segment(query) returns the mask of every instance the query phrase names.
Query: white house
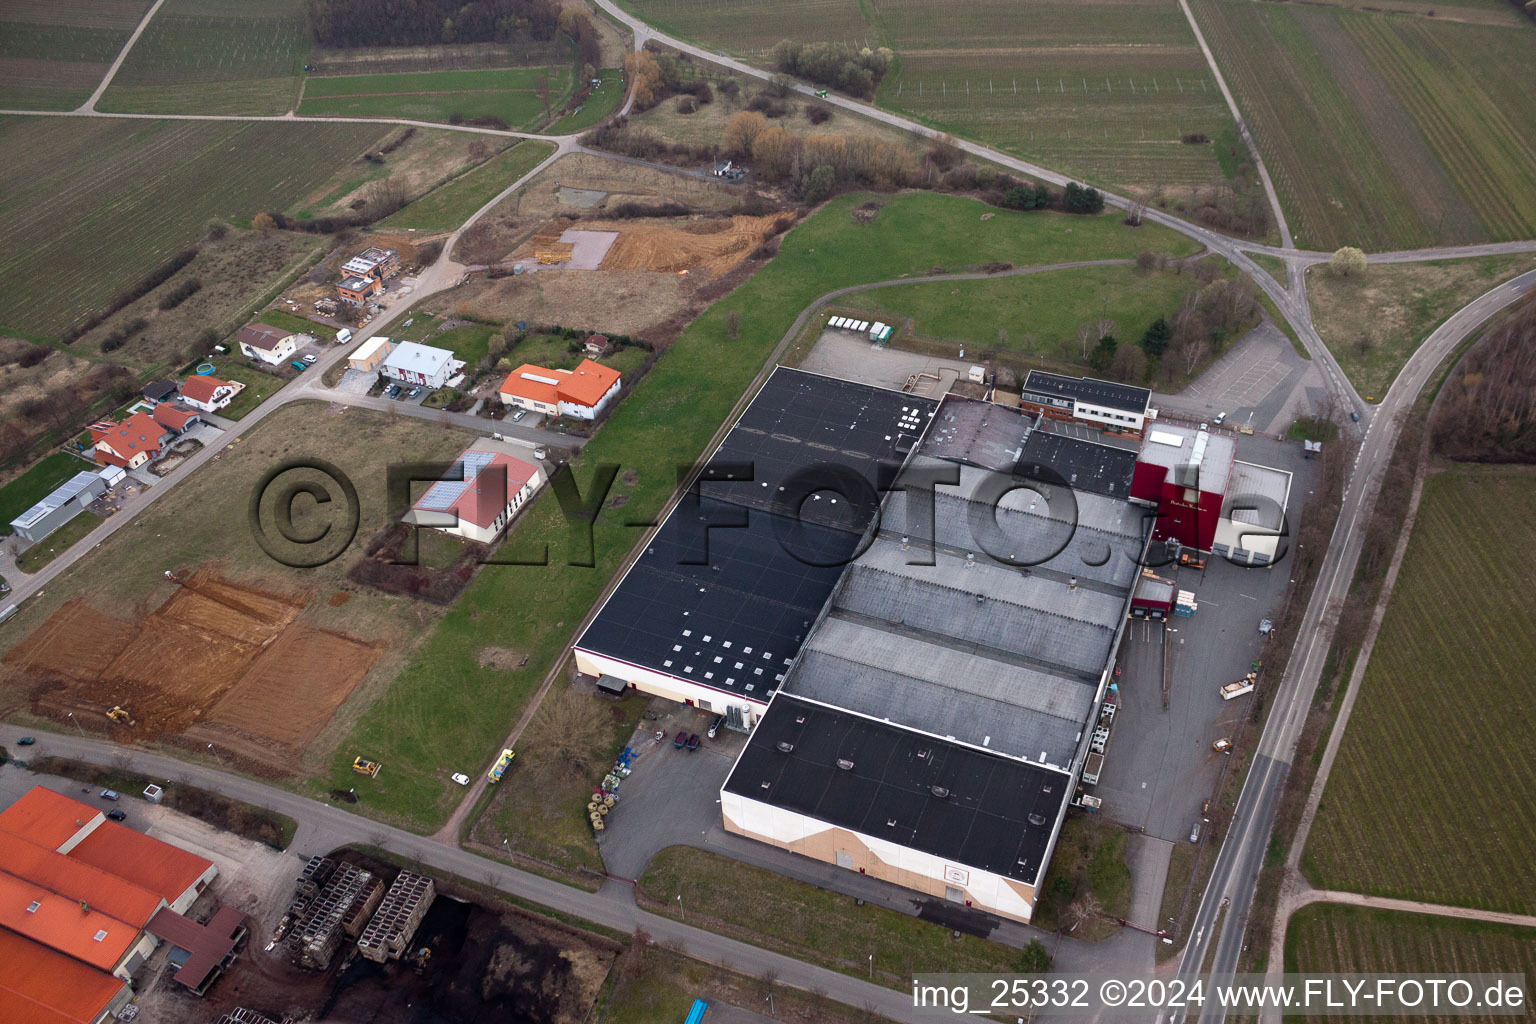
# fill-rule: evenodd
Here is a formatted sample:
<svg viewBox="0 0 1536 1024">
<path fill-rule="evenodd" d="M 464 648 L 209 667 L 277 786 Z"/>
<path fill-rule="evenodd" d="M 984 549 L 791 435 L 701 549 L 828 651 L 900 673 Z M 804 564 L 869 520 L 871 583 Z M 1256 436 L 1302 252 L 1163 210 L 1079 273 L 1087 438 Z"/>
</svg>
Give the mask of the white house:
<svg viewBox="0 0 1536 1024">
<path fill-rule="evenodd" d="M 291 360 L 294 354 L 298 350 L 302 336 L 286 330 L 258 323 L 247 326 L 240 331 L 237 340 L 241 351 L 245 356 L 275 365 Z"/>
<path fill-rule="evenodd" d="M 380 373 L 387 379 L 438 390 L 465 366 L 464 361 L 455 359 L 452 351 L 407 341 L 395 346 L 379 367 Z"/>
<path fill-rule="evenodd" d="M 591 420 L 613 399 L 620 389 L 620 375 L 618 371 L 585 358 L 574 370 L 552 370 L 528 364 L 519 367 L 510 373 L 499 390 L 504 404 L 545 414 Z"/>
<path fill-rule="evenodd" d="M 449 476 L 459 475 L 463 479 L 444 479 L 434 483 L 404 517 L 405 522 L 441 530 L 446 533 L 485 543 L 494 541 L 546 480 L 542 467 L 522 460 L 488 446 L 472 447 L 461 454 L 456 464 L 462 470 Z"/>
<path fill-rule="evenodd" d="M 243 383 L 226 381 L 210 376 L 193 376 L 186 379 L 181 386 L 182 400 L 195 408 L 204 412 L 216 412 L 226 407 L 246 387 Z"/>
</svg>

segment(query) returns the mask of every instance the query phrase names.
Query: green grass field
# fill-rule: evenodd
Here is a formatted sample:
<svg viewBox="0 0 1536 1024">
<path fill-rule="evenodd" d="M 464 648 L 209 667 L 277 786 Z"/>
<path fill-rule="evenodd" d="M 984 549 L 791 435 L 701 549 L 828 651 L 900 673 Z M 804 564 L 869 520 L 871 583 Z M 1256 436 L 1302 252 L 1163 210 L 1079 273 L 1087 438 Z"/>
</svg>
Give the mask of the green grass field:
<svg viewBox="0 0 1536 1024">
<path fill-rule="evenodd" d="M 1527 237 L 1536 231 L 1536 99 L 1513 78 L 1536 44 L 1536 27 L 1524 20 L 1493 26 L 1294 4 L 1256 4 L 1241 0 L 1195 0 L 1194 10 L 1264 154 L 1299 245 L 1328 250 L 1347 243 L 1382 249 Z"/>
<path fill-rule="evenodd" d="M 215 362 L 214 376 L 233 382 L 243 382 L 246 386 L 225 409 L 218 414 L 233 420 L 239 420 L 284 385 L 284 380 L 259 371 L 247 368 L 233 361 L 218 358 Z"/>
<path fill-rule="evenodd" d="M 16 558 L 16 565 L 22 572 L 30 574 L 40 570 L 77 543 L 105 521 L 91 512 L 85 510 L 34 545 L 30 547 Z"/>
<path fill-rule="evenodd" d="M 333 341 L 339 329 L 328 324 L 293 314 L 283 309 L 273 308 L 265 311 L 257 318 L 257 322 L 285 329 L 299 333 L 305 333 L 322 340 Z"/>
<path fill-rule="evenodd" d="M 7 201 L 0 209 L 0 233 L 8 242 L 0 254 L 0 325 L 28 336 L 51 336 L 81 314 L 100 307 L 176 252 L 200 239 L 210 219 L 247 220 L 264 209 L 280 209 L 377 141 L 388 130 L 385 126 L 14 118 L 0 118 L 0 147 L 10 155 Z"/>
<path fill-rule="evenodd" d="M 440 186 L 381 222 L 381 228 L 411 228 L 423 231 L 451 231 L 457 229 L 476 211 L 515 181 L 525 175 L 555 150 L 551 143 L 526 139 Z"/>
<path fill-rule="evenodd" d="M 128 55 L 97 107 L 102 110 L 154 113 L 281 114 L 292 109 L 299 94 L 300 77 L 310 45 L 306 0 L 166 0 Z"/>
<path fill-rule="evenodd" d="M 1526 683 L 1536 672 L 1536 612 L 1522 598 L 1536 569 L 1536 522 L 1528 513 L 1536 497 L 1536 477 L 1528 468 L 1454 467 L 1428 479 L 1411 542 L 1303 857 L 1303 869 L 1317 887 L 1524 913 L 1536 912 L 1536 876 L 1528 868 L 1536 854 L 1536 807 L 1528 797 L 1536 783 L 1536 763 L 1527 755 L 1536 741 L 1536 697 Z"/>
<path fill-rule="evenodd" d="M 860 0 L 772 0 L 772 4 L 742 5 L 715 0 L 625 0 L 619 5 L 677 37 L 720 45 L 732 52 L 762 58 L 776 43 L 785 38 L 803 42 L 830 41 L 872 46 L 879 45 L 879 39 L 863 13 Z"/>
<path fill-rule="evenodd" d="M 1371 265 L 1362 275 L 1343 279 L 1332 274 L 1322 265 L 1308 271 L 1308 295 L 1316 329 L 1360 394 L 1380 399 L 1410 357 L 1434 329 L 1459 308 L 1500 283 L 1536 267 L 1536 253 L 1420 263 Z"/>
<path fill-rule="evenodd" d="M 63 452 L 55 452 L 45 457 L 11 481 L 0 488 L 0 537 L 12 534 L 10 522 L 78 472 L 92 468 L 91 464 Z"/>
<path fill-rule="evenodd" d="M 1437 973 L 1524 973 L 1527 980 L 1536 975 L 1536 930 L 1505 925 L 1337 905 L 1315 904 L 1302 908 L 1291 918 L 1286 936 L 1284 971 L 1288 973 L 1390 973 L 1423 975 Z M 1500 1017 L 1491 1014 L 1375 1016 L 1370 1019 L 1423 1022 L 1485 1022 L 1489 1024 L 1530 1018 L 1528 1013 Z M 1338 1019 L 1319 1016 L 1308 1020 Z"/>
<path fill-rule="evenodd" d="M 634 485 L 616 484 L 613 492 L 628 499 L 622 510 L 603 509 L 594 525 L 595 570 L 566 564 L 585 549 L 585 540 L 572 547 L 573 535 L 552 494 L 546 490 L 526 508 L 498 557 L 531 559 L 548 544 L 549 566 L 490 566 L 481 572 L 382 698 L 365 713 L 343 748 L 374 750 L 391 770 L 369 783 L 362 810 L 428 829 L 443 821 L 461 792 L 443 778 L 442 765 L 488 766 L 499 742 L 572 639 L 573 632 L 642 532 L 626 524 L 656 515 L 676 485 L 675 466 L 694 461 L 800 310 L 830 288 L 924 271 L 935 265 L 959 266 L 994 260 L 1037 264 L 1071 258 L 1128 257 L 1149 247 L 1189 252 L 1193 243 L 1169 231 L 1125 228 L 1114 216 L 1091 218 L 1011 213 L 958 197 L 920 193 L 889 200 L 872 223 L 857 225 L 849 212 L 870 196 L 841 196 L 784 237 L 778 257 L 689 326 L 588 444 L 573 471 L 585 494 L 597 465 L 615 462 L 634 472 Z M 481 663 L 480 652 L 488 647 L 514 650 L 530 657 L 527 667 L 512 676 Z M 320 788 L 355 784 L 349 760 L 338 754 Z M 740 338 L 727 340 L 726 315 L 734 310 L 741 318 Z"/>
<path fill-rule="evenodd" d="M 0 107 L 15 109 L 63 110 L 77 107 L 94 91 L 152 0 L 10 0 L 0 6 Z"/>
<path fill-rule="evenodd" d="M 364 75 L 328 78 L 312 77 L 306 79 L 298 113 L 305 116 L 385 117 L 447 122 L 456 114 L 468 118 L 496 116 L 513 128 L 530 128 L 545 118 L 545 103 L 538 90 L 546 88 L 551 109 L 557 111 L 570 91 L 571 68 L 558 66 Z"/>
<path fill-rule="evenodd" d="M 605 120 L 621 105 L 624 95 L 621 69 L 601 69 L 597 75 L 602 84 L 595 88 L 580 108 L 561 118 L 544 130 L 553 135 L 568 134 L 586 130 Z"/>
</svg>

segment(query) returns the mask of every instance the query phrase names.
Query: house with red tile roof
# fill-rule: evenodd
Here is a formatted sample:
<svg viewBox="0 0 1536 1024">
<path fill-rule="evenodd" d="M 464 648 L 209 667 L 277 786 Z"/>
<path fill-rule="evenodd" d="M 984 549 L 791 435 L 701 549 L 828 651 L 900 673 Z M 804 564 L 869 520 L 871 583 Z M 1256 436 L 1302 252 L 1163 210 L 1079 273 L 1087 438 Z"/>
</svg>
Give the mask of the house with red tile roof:
<svg viewBox="0 0 1536 1024">
<path fill-rule="evenodd" d="M 546 475 L 541 467 L 496 449 L 491 441 L 463 452 L 446 478 L 435 482 L 407 513 L 403 521 L 484 543 L 493 542 L 545 481 Z"/>
<path fill-rule="evenodd" d="M 89 431 L 95 446 L 94 458 L 99 464 L 119 466 L 128 469 L 137 468 L 158 457 L 164 440 L 169 431 L 148 414 L 140 411 L 120 423 L 101 421 L 90 426 Z"/>
<path fill-rule="evenodd" d="M 620 387 L 620 375 L 618 371 L 585 358 L 574 370 L 551 370 L 525 363 L 511 372 L 501 386 L 500 394 L 504 404 L 552 416 L 563 416 L 591 420 L 615 397 Z"/>
<path fill-rule="evenodd" d="M 160 921 L 162 931 L 188 931 L 173 919 L 189 908 L 217 874 L 212 862 L 107 820 L 99 810 L 42 787 L 34 787 L 0 814 L 0 1021 L 35 1021 L 50 1024 L 97 1024 L 132 998 L 131 979 L 159 944 L 150 921 Z"/>
<path fill-rule="evenodd" d="M 216 412 L 226 407 L 245 387 L 245 383 L 225 381 L 212 376 L 190 376 L 181 384 L 181 397 L 184 402 L 203 412 Z"/>
<path fill-rule="evenodd" d="M 155 406 L 151 414 L 152 419 L 172 433 L 180 434 L 201 422 L 200 411 L 182 402 L 174 402 L 162 402 Z"/>
</svg>

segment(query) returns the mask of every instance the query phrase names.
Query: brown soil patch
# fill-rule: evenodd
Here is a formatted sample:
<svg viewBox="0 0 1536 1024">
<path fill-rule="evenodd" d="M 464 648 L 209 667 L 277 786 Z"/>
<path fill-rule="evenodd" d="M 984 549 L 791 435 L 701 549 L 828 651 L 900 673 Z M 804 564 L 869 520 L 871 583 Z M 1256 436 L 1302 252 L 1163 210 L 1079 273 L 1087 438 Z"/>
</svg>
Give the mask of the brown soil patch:
<svg viewBox="0 0 1536 1024">
<path fill-rule="evenodd" d="M 65 603 L 6 656 L 3 663 L 31 689 L 34 711 L 62 718 L 66 712 L 96 718 L 114 705 L 124 706 L 137 722 L 124 736 L 146 740 L 179 734 L 217 744 L 220 749 L 286 772 L 377 659 L 378 649 L 344 635 L 294 623 L 306 603 L 304 597 L 267 592 L 233 583 L 207 571 L 186 576 L 184 585 L 165 584 L 169 593 L 161 606 L 130 622 L 103 614 L 76 599 Z"/>
<path fill-rule="evenodd" d="M 342 591 L 338 591 L 332 595 L 328 602 L 330 606 L 335 607 L 345 604 L 351 597 L 350 593 Z"/>
<path fill-rule="evenodd" d="M 604 270 L 598 279 L 589 273 L 537 272 L 497 279 L 477 278 L 451 293 L 446 301 L 475 315 L 508 321 L 524 319 L 532 323 L 570 324 L 608 332 L 650 337 L 649 329 L 688 305 L 694 293 L 694 276 L 681 277 L 670 273 Z"/>
<path fill-rule="evenodd" d="M 882 204 L 875 201 L 868 201 L 850 211 L 851 218 L 857 223 L 866 224 L 872 222 L 880 211 Z"/>
<path fill-rule="evenodd" d="M 630 487 L 636 486 L 639 482 L 639 474 L 637 469 L 630 468 L 623 471 L 620 476 L 620 481 L 623 486 Z"/>
<path fill-rule="evenodd" d="M 610 248 L 601 266 L 601 270 L 706 271 L 713 276 L 723 275 L 735 267 L 758 245 L 771 235 L 778 216 L 739 216 L 694 224 L 711 224 L 710 233 L 702 234 L 688 225 L 640 224 L 630 221 L 582 224 L 584 229 L 618 231 L 618 237 Z"/>
<path fill-rule="evenodd" d="M 477 654 L 477 660 L 480 667 L 485 668 L 491 668 L 502 671 L 510 671 L 520 669 L 526 664 L 527 658 L 522 652 L 512 649 L 497 647 L 483 647 Z"/>
</svg>

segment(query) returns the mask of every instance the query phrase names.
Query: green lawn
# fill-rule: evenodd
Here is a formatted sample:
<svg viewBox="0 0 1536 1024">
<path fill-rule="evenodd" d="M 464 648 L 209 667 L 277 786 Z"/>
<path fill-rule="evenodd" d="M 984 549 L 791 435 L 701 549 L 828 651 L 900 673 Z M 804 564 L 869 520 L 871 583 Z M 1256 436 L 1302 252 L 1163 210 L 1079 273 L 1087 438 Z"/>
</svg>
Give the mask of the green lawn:
<svg viewBox="0 0 1536 1024">
<path fill-rule="evenodd" d="M 501 332 L 501 328 L 496 326 L 473 323 L 434 335 L 429 342 L 432 346 L 452 351 L 456 357 L 464 362 L 468 370 L 473 370 L 485 356 L 490 338 Z"/>
<path fill-rule="evenodd" d="M 539 95 L 541 79 L 548 91 L 551 109 L 558 109 L 570 91 L 571 68 L 552 66 L 544 67 L 363 75 L 306 79 L 298 113 L 302 116 L 388 117 L 447 122 L 454 114 L 469 118 L 496 116 L 513 128 L 529 128 L 545 116 L 545 104 Z"/>
<path fill-rule="evenodd" d="M 600 464 L 616 463 L 634 472 L 635 485 L 617 483 L 612 491 L 629 499 L 621 510 L 603 509 L 593 526 L 595 569 L 566 564 L 587 551 L 584 536 L 571 527 L 548 489 L 525 508 L 500 557 L 533 559 L 548 545 L 549 566 L 489 566 L 480 573 L 386 694 L 363 715 L 343 749 L 370 749 L 390 764 L 388 784 L 360 809 L 429 829 L 445 818 L 460 794 L 439 771 L 442 764 L 487 765 L 539 683 L 568 647 L 575 629 L 643 531 L 627 524 L 646 521 L 658 512 L 676 485 L 675 467 L 694 461 L 798 313 L 817 296 L 836 287 L 923 272 L 936 265 L 961 266 L 997 260 L 1026 264 L 1072 259 L 1129 257 L 1149 247 L 1189 252 L 1194 244 L 1166 229 L 1126 228 L 1115 215 L 1087 218 L 996 211 L 970 199 L 921 193 L 890 199 L 872 223 L 857 224 L 849 212 L 870 196 L 842 196 L 786 235 L 777 258 L 691 324 L 584 449 L 573 473 L 584 494 Z M 527 654 L 529 665 L 514 676 L 480 664 L 478 653 L 491 646 Z M 350 760 L 338 754 L 323 789 L 350 783 Z M 734 311 L 741 317 L 740 338 L 728 339 L 725 316 Z"/>
<path fill-rule="evenodd" d="M 31 507 L 57 487 L 80 471 L 91 469 L 93 465 L 63 452 L 55 452 L 45 457 L 0 489 L 0 535 L 11 535 L 11 531 L 10 522 Z"/>
<path fill-rule="evenodd" d="M 1269 273 L 1282 288 L 1287 286 L 1289 274 L 1287 264 L 1280 258 L 1260 253 L 1248 253 L 1250 258 Z"/>
<path fill-rule="evenodd" d="M 621 68 L 601 69 L 597 75 L 602 84 L 595 88 L 581 107 L 560 119 L 544 130 L 550 135 L 570 134 L 587 130 L 607 119 L 622 103 L 624 92 Z"/>
<path fill-rule="evenodd" d="M 1536 676 L 1536 609 L 1522 598 L 1536 573 L 1536 476 L 1528 467 L 1454 467 L 1428 479 L 1409 547 L 1302 859 L 1302 866 L 1314 886 L 1528 914 L 1536 912 L 1536 823 L 1529 794 L 1536 789 L 1536 692 L 1525 682 Z"/>
<path fill-rule="evenodd" d="M 1285 937 L 1284 970 L 1288 973 L 1389 973 L 1423 975 L 1458 973 L 1523 973 L 1527 979 L 1536 977 L 1536 929 L 1483 922 L 1328 904 L 1314 904 L 1302 908 L 1291 918 Z M 1480 1014 L 1426 1016 L 1422 1013 L 1392 1019 L 1396 1020 L 1497 1023 L 1530 1018 L 1529 1010 L 1512 1016 Z M 1322 1015 L 1305 1020 L 1336 1020 Z"/>
<path fill-rule="evenodd" d="M 640 889 L 649 900 L 658 901 L 652 911 L 700 925 L 846 973 L 867 978 L 871 970 L 868 958 L 872 953 L 874 981 L 897 989 L 911 984 L 911 975 L 921 972 L 991 973 L 1015 971 L 1021 951 L 963 933 L 958 939 L 944 926 L 875 905 L 857 906 L 853 898 L 692 847 L 673 846 L 658 853 L 640 879 Z"/>
<path fill-rule="evenodd" d="M 1406 264 L 1378 264 L 1369 266 L 1363 274 L 1346 278 L 1331 273 L 1325 264 L 1308 269 L 1308 295 L 1317 331 L 1360 394 L 1375 400 L 1383 397 L 1402 367 L 1435 328 L 1458 309 L 1499 284 L 1536 267 L 1536 253 L 1520 254 Z"/>
<path fill-rule="evenodd" d="M 103 519 L 85 510 L 17 557 L 16 564 L 21 571 L 29 574 L 37 572 L 102 524 Z"/>
<path fill-rule="evenodd" d="M 409 228 L 431 232 L 455 230 L 484 205 L 555 151 L 551 143 L 525 139 L 492 158 L 440 186 L 381 222 L 381 228 Z"/>
<path fill-rule="evenodd" d="M 239 420 L 263 401 L 271 396 L 285 384 L 284 380 L 256 370 L 250 369 L 232 361 L 217 363 L 213 376 L 233 382 L 243 382 L 246 386 L 225 409 L 217 414 L 229 419 Z"/>
<path fill-rule="evenodd" d="M 325 341 L 334 341 L 339 329 L 330 325 L 293 314 L 281 309 L 275 308 L 264 311 L 256 322 L 293 331 L 297 333 L 305 333 Z"/>
</svg>

